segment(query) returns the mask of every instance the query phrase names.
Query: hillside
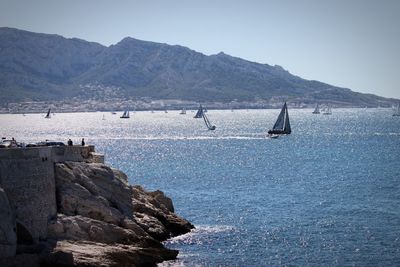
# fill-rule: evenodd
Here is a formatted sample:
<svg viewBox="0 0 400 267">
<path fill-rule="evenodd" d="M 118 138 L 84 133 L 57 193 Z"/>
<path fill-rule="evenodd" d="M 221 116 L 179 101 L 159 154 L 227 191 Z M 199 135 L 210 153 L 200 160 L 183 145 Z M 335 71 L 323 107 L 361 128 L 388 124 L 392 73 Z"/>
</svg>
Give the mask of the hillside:
<svg viewBox="0 0 400 267">
<path fill-rule="evenodd" d="M 208 56 L 181 46 L 175 46 L 139 40 L 128 37 L 116 44 L 106 47 L 99 44 L 78 39 L 67 39 L 61 36 L 35 33 L 9 28 L 0 28 L 0 92 L 2 96 L 0 104 L 13 102 L 76 99 L 86 100 L 94 98 L 109 99 L 129 99 L 141 97 L 150 97 L 154 99 L 178 99 L 194 101 L 209 101 L 228 102 L 235 100 L 239 102 L 246 101 L 281 99 L 312 104 L 316 102 L 332 103 L 341 106 L 390 106 L 393 100 L 367 94 L 362 94 L 316 81 L 306 80 L 291 74 L 279 66 L 273 66 L 248 61 L 221 53 Z"/>
</svg>

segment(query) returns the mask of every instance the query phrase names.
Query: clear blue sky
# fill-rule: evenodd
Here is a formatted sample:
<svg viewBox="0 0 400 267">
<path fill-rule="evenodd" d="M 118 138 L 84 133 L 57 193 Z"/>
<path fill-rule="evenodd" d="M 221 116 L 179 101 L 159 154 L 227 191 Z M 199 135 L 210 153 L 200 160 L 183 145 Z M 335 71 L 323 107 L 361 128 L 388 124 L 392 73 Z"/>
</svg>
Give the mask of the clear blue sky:
<svg viewBox="0 0 400 267">
<path fill-rule="evenodd" d="M 256 62 L 280 65 L 292 73 L 307 79 L 317 80 L 338 86 L 346 87 L 358 92 L 371 93 L 387 97 L 400 98 L 400 0 L 269 0 L 152 0 L 111 1 L 101 0 L 67 0 L 63 1 L 51 0 L 0 0 L 0 26 L 12 27 L 37 32 L 59 34 L 66 37 L 75 37 L 108 45 L 115 44 L 125 37 L 130 36 L 138 39 L 185 46 L 208 55 L 222 52 Z"/>
</svg>

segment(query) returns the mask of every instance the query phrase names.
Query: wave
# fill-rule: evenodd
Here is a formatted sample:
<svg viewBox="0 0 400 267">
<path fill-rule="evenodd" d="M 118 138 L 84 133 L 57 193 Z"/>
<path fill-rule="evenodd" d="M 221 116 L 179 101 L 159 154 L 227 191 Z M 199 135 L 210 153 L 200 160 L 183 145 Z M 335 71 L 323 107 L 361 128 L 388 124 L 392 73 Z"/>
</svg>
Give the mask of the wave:
<svg viewBox="0 0 400 267">
<path fill-rule="evenodd" d="M 232 226 L 226 225 L 217 225 L 213 226 L 205 225 L 201 225 L 197 226 L 194 227 L 197 227 L 190 232 L 183 235 L 172 238 L 164 242 L 166 244 L 201 244 L 209 238 L 209 236 L 216 234 L 235 231 L 236 228 Z"/>
</svg>

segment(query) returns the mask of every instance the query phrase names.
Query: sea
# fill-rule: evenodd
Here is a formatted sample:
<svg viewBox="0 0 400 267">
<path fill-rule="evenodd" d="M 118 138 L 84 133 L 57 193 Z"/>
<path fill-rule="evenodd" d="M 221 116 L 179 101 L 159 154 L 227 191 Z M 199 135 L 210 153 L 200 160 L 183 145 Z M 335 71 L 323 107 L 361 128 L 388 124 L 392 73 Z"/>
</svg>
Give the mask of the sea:
<svg viewBox="0 0 400 267">
<path fill-rule="evenodd" d="M 207 116 L 217 130 L 209 132 L 202 119 L 194 119 L 194 110 L 182 115 L 177 111 L 143 111 L 131 112 L 130 119 L 120 119 L 120 113 L 114 115 L 109 112 L 75 113 L 57 113 L 45 120 L 44 114 L 0 114 L 0 135 L 27 143 L 49 140 L 66 142 L 70 137 L 76 145 L 84 137 L 87 144 L 95 144 L 97 152 L 104 153 L 106 163 L 125 172 L 131 184 L 138 184 L 149 190 L 160 190 L 173 199 L 176 213 L 192 222 L 196 228 L 192 232 L 166 241 L 165 246 L 180 251 L 177 261 L 163 262 L 160 266 L 400 266 L 400 117 L 393 117 L 390 109 L 334 109 L 331 115 L 313 115 L 311 109 L 288 109 L 293 134 L 273 139 L 266 138 L 266 133 L 273 125 L 280 110 L 209 110 Z"/>
</svg>

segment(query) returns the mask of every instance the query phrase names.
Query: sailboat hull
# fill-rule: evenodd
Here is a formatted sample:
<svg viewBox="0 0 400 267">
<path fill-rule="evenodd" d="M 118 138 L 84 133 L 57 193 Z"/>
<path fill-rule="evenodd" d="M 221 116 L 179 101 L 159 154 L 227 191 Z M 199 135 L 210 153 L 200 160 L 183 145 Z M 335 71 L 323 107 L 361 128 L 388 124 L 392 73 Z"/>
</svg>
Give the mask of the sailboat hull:
<svg viewBox="0 0 400 267">
<path fill-rule="evenodd" d="M 281 130 L 275 129 L 277 130 L 270 130 L 269 129 L 268 134 L 291 134 L 291 131 Z"/>
<path fill-rule="evenodd" d="M 123 115 L 121 116 L 120 117 L 120 118 L 125 119 L 129 119 L 130 118 L 129 111 L 124 111 Z"/>
</svg>

